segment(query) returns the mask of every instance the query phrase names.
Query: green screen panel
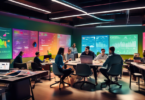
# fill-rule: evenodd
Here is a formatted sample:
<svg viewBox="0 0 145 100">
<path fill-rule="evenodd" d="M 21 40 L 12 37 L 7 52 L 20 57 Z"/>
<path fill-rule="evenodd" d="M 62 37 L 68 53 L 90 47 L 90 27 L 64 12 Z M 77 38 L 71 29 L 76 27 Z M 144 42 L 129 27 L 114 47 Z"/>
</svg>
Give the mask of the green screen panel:
<svg viewBox="0 0 145 100">
<path fill-rule="evenodd" d="M 138 35 L 110 35 L 110 46 L 114 46 L 115 48 L 115 53 L 125 55 L 133 55 L 134 53 L 138 53 Z"/>
<path fill-rule="evenodd" d="M 12 59 L 12 33 L 10 28 L 4 28 L 0 27 L 0 59 Z"/>
</svg>

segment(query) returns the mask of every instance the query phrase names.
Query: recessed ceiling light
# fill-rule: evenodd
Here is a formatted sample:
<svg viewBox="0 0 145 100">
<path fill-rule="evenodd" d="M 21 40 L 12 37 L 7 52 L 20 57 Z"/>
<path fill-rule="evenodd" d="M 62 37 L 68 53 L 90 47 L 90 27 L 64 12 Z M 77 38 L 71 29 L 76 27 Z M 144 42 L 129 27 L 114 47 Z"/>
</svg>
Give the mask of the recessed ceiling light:
<svg viewBox="0 0 145 100">
<path fill-rule="evenodd" d="M 46 14 L 47 14 L 52 12 L 42 9 L 32 6 L 25 4 L 17 1 L 11 0 L 7 0 L 10 2 L 21 5 L 22 6 L 23 6 L 37 10 L 45 13 Z"/>
<path fill-rule="evenodd" d="M 101 24 L 110 23 L 112 22 L 98 22 L 94 23 L 90 23 L 84 24 L 75 25 L 75 27 L 83 26 L 92 25 Z"/>
</svg>

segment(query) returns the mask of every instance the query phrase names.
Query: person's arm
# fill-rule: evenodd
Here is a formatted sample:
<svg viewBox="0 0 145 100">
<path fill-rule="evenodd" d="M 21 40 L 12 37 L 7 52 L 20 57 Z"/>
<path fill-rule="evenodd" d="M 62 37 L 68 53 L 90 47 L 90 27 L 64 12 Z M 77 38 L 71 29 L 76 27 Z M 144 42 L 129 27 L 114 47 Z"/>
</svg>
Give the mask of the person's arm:
<svg viewBox="0 0 145 100">
<path fill-rule="evenodd" d="M 60 65 L 64 66 L 62 65 L 64 65 L 63 61 L 63 57 L 61 55 L 59 58 Z"/>
<path fill-rule="evenodd" d="M 100 56 L 99 54 L 98 56 L 94 58 L 94 60 L 98 60 Z"/>
<path fill-rule="evenodd" d="M 104 61 L 103 68 L 104 66 L 105 68 L 110 61 L 110 57 L 112 56 L 109 56 L 105 62 Z"/>
<path fill-rule="evenodd" d="M 38 57 L 38 61 L 41 63 L 45 62 L 43 61 L 41 61 Z"/>
<path fill-rule="evenodd" d="M 76 49 L 75 53 L 78 53 L 77 48 Z"/>
<path fill-rule="evenodd" d="M 94 57 L 93 60 L 96 56 L 95 53 L 93 53 Z"/>
</svg>

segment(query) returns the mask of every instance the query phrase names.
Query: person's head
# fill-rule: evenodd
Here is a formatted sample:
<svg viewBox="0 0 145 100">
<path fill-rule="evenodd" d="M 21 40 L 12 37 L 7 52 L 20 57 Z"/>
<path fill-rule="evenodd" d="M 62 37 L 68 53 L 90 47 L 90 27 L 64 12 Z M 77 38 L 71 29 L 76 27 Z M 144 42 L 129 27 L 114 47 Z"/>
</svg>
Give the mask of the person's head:
<svg viewBox="0 0 145 100">
<path fill-rule="evenodd" d="M 114 54 L 115 49 L 116 48 L 112 46 L 112 47 L 109 48 L 109 54 Z"/>
<path fill-rule="evenodd" d="M 64 48 L 62 47 L 60 47 L 57 54 L 64 55 Z"/>
<path fill-rule="evenodd" d="M 105 54 L 105 49 L 101 49 L 101 54 L 105 55 L 103 54 Z"/>
<path fill-rule="evenodd" d="M 23 52 L 21 50 L 19 54 L 21 56 L 23 56 Z"/>
<path fill-rule="evenodd" d="M 72 46 L 74 49 L 76 46 L 76 44 L 74 42 Z"/>
<path fill-rule="evenodd" d="M 41 55 L 39 54 L 41 53 L 37 52 L 34 54 L 38 57 Z"/>
<path fill-rule="evenodd" d="M 86 46 L 85 51 L 86 54 L 88 54 L 90 49 L 90 47 L 88 46 Z"/>
<path fill-rule="evenodd" d="M 68 54 L 71 54 L 71 49 L 68 49 Z"/>
</svg>

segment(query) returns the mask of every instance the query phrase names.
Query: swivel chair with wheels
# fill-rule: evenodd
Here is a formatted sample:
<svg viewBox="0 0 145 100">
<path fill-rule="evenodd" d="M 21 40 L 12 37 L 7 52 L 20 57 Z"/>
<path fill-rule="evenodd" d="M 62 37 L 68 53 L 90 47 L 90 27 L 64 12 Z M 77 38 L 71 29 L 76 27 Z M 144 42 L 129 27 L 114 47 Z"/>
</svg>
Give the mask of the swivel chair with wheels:
<svg viewBox="0 0 145 100">
<path fill-rule="evenodd" d="M 85 81 L 85 77 L 88 77 L 92 75 L 92 72 L 90 66 L 86 64 L 77 64 L 76 73 L 76 75 L 80 76 L 84 78 L 84 81 L 81 81 L 74 83 L 73 87 L 74 86 L 79 83 L 83 83 L 82 84 L 80 88 L 81 90 L 82 88 L 85 83 L 86 83 L 94 86 L 95 88 L 95 84 Z"/>
<path fill-rule="evenodd" d="M 123 86 L 118 83 L 118 76 L 122 74 L 122 67 L 123 65 L 122 58 L 118 55 L 114 56 L 111 58 L 111 61 L 108 67 L 108 71 L 107 72 L 108 76 L 110 76 L 110 82 L 109 83 L 107 82 L 101 84 L 101 89 L 103 85 L 105 85 L 109 86 L 109 90 L 111 90 L 110 84 L 111 86 L 111 84 L 115 84 L 118 85 L 121 89 L 122 87 Z M 115 81 L 112 81 L 112 77 L 115 77 Z"/>
<path fill-rule="evenodd" d="M 14 63 L 14 68 L 25 69 L 27 69 L 27 64 L 25 63 Z"/>
<path fill-rule="evenodd" d="M 50 87 L 51 89 L 53 85 L 58 84 L 59 84 L 59 90 L 61 90 L 60 86 L 61 84 L 65 85 L 63 84 L 68 84 L 70 87 L 70 84 L 63 81 L 62 82 L 61 76 L 63 76 L 63 73 L 60 72 L 56 63 L 53 63 L 53 73 L 60 78 L 60 81 L 56 81 L 55 83 L 50 85 Z"/>
</svg>

